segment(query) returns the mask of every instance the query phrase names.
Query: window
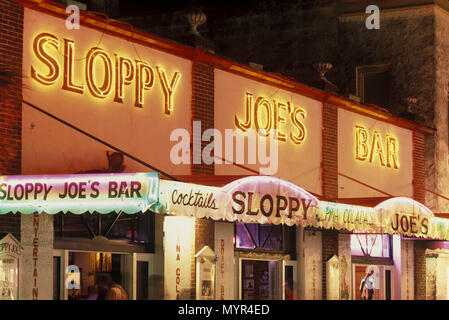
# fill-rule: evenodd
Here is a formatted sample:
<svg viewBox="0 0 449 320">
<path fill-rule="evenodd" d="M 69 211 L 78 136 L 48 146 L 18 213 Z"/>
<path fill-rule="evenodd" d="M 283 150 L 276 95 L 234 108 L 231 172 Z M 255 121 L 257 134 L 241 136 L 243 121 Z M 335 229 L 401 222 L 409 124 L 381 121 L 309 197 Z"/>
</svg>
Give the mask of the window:
<svg viewBox="0 0 449 320">
<path fill-rule="evenodd" d="M 391 258 L 391 236 L 387 234 L 359 234 L 355 233 L 351 235 L 351 254 L 354 256 L 358 256 L 378 258 Z"/>
<path fill-rule="evenodd" d="M 282 250 L 282 233 L 281 226 L 270 225 L 252 224 L 248 224 L 236 223 L 236 247 L 241 248 L 248 249 L 263 248 L 267 250 Z"/>
<path fill-rule="evenodd" d="M 119 214 L 112 212 L 108 214 L 89 213 L 79 214 L 66 213 L 66 214 L 59 213 L 54 216 L 54 226 L 55 238 L 93 238 L 97 236 L 102 236 L 112 240 L 119 240 L 130 243 L 143 244 L 148 244 L 153 243 L 154 229 L 154 213 L 149 212 L 132 214 L 127 214 L 123 213 Z"/>
<path fill-rule="evenodd" d="M 360 97 L 361 103 L 368 104 L 373 104 L 390 110 L 391 106 L 390 94 L 391 78 L 388 65 L 377 65 L 373 66 L 356 67 L 356 87 L 357 95 Z"/>
<path fill-rule="evenodd" d="M 235 246 L 239 249 L 259 249 L 269 251 L 284 251 L 294 256 L 296 251 L 295 241 L 296 237 L 295 228 L 281 225 L 246 223 L 236 223 L 235 230 L 236 239 Z"/>
</svg>

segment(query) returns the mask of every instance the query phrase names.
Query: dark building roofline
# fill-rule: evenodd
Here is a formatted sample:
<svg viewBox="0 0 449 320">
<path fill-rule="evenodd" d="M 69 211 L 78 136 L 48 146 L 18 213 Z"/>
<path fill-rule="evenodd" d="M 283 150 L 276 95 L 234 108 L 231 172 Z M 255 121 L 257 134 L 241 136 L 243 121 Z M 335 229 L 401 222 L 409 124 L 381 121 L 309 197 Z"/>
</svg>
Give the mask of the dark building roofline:
<svg viewBox="0 0 449 320">
<path fill-rule="evenodd" d="M 231 60 L 199 49 L 190 47 L 165 39 L 136 30 L 128 23 L 108 18 L 106 14 L 100 14 L 93 12 L 80 12 L 80 21 L 84 24 L 101 31 L 130 41 L 191 60 L 205 63 L 220 69 L 252 79 L 326 103 L 334 104 L 335 106 L 402 127 L 411 130 L 432 133 L 436 130 L 422 124 L 418 124 L 392 115 L 380 109 L 360 104 L 349 99 L 329 92 L 323 91 L 295 81 L 287 77 L 281 75 L 255 69 L 245 65 L 242 65 Z M 43 12 L 60 18 L 69 16 L 66 12 L 66 6 L 49 0 L 12 0 L 26 7 Z"/>
<path fill-rule="evenodd" d="M 415 8 L 437 6 L 449 12 L 449 1 L 445 0 L 378 0 L 374 4 L 372 0 L 350 1 L 352 0 L 340 0 L 339 7 L 339 13 L 343 15 L 348 14 L 365 14 L 366 8 L 370 5 L 377 5 L 380 10 L 402 9 L 411 8 Z"/>
</svg>

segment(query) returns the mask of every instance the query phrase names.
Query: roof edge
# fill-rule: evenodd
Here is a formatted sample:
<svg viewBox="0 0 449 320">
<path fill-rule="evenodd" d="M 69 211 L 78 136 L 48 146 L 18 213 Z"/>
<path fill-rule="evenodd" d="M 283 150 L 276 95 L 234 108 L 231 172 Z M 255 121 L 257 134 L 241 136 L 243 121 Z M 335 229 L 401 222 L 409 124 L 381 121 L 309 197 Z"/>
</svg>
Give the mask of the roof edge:
<svg viewBox="0 0 449 320">
<path fill-rule="evenodd" d="M 133 28 L 131 24 L 107 18 L 103 19 L 99 17 L 100 14 L 88 11 L 86 12 L 82 11 L 80 14 L 80 20 L 89 26 L 137 43 L 191 60 L 206 63 L 223 70 L 227 71 L 269 84 L 325 103 L 329 103 L 348 110 L 383 121 L 414 131 L 420 131 L 428 133 L 434 133 L 435 129 L 397 117 L 375 108 L 360 104 L 350 99 L 311 87 L 293 80 L 285 76 L 255 69 L 245 65 L 240 64 L 229 59 L 175 42 L 142 32 Z M 58 17 L 68 17 L 64 5 L 50 0 L 11 0 L 25 7 L 36 10 Z"/>
</svg>

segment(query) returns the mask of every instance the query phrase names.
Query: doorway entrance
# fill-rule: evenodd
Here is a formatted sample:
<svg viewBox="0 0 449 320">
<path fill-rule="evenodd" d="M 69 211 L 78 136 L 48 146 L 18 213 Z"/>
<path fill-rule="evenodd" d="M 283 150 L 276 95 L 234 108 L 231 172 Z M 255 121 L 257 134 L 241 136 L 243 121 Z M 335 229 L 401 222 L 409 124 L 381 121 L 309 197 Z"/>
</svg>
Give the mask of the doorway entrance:
<svg viewBox="0 0 449 320">
<path fill-rule="evenodd" d="M 141 253 L 113 252 L 70 250 L 59 250 L 55 249 L 53 252 L 53 265 L 55 272 L 53 283 L 54 296 L 54 300 L 85 299 L 89 296 L 88 288 L 94 283 L 96 272 L 107 272 L 115 276 L 115 282 L 119 283 L 125 290 L 128 294 L 130 300 L 162 299 L 163 295 L 163 287 L 156 271 L 154 268 L 154 258 L 153 254 Z M 80 285 L 80 289 L 70 289 L 69 282 L 75 279 Z M 74 271 L 73 267 L 77 267 L 79 271 L 78 274 L 68 274 Z"/>
<path fill-rule="evenodd" d="M 369 267 L 373 267 L 375 271 L 375 282 L 374 284 L 375 288 L 373 298 L 375 300 L 392 300 L 393 294 L 393 278 L 394 276 L 393 271 L 393 267 L 389 265 L 378 265 L 374 266 L 366 265 L 354 265 L 353 273 L 354 277 L 353 276 L 354 282 L 353 286 L 354 296 L 355 300 L 362 300 L 361 293 L 359 289 L 362 278 L 366 275 L 367 269 Z"/>
<path fill-rule="evenodd" d="M 68 254 L 69 265 L 78 267 L 79 272 L 76 276 L 79 287 L 68 290 L 68 300 L 75 300 L 96 299 L 95 280 L 96 275 L 102 273 L 106 273 L 110 274 L 114 282 L 123 286 L 126 287 L 123 280 L 124 275 L 122 254 L 115 254 L 107 252 L 79 252 L 69 251 Z"/>
<path fill-rule="evenodd" d="M 282 261 L 241 259 L 241 280 L 240 284 L 241 292 L 241 300 L 279 300 L 283 299 L 282 282 Z"/>
</svg>

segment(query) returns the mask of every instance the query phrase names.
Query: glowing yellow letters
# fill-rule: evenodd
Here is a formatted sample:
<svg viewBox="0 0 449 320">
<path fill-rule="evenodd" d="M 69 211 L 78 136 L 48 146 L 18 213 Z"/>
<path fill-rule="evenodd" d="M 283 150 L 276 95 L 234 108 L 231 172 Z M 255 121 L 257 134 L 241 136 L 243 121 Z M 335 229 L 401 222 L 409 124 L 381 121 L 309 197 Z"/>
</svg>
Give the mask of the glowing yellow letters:
<svg viewBox="0 0 449 320">
<path fill-rule="evenodd" d="M 82 84 L 80 85 L 74 84 L 73 80 L 74 66 L 73 60 L 74 52 L 74 42 L 68 39 L 64 39 L 64 53 L 65 51 L 64 60 L 64 74 L 63 89 L 82 94 L 84 90 L 84 86 Z"/>
<path fill-rule="evenodd" d="M 306 139 L 306 130 L 304 125 L 298 117 L 299 116 L 304 119 L 305 119 L 306 115 L 306 113 L 304 109 L 300 108 L 295 108 L 291 114 L 291 119 L 293 124 L 297 129 L 298 133 L 296 135 L 292 132 L 290 132 L 290 137 L 293 142 L 297 144 L 299 144 Z"/>
<path fill-rule="evenodd" d="M 140 61 L 136 61 L 136 93 L 135 106 L 142 108 L 144 101 L 144 90 L 149 90 L 153 86 L 154 78 L 154 74 L 153 70 L 149 65 L 144 62 Z"/>
<path fill-rule="evenodd" d="M 155 79 L 154 67 L 156 68 L 164 100 L 164 113 L 169 115 L 175 110 L 174 97 L 180 82 L 181 74 L 175 71 L 171 78 L 161 66 L 151 66 L 143 61 L 130 59 L 116 54 L 111 54 L 99 47 L 93 47 L 87 53 L 85 59 L 75 59 L 76 48 L 73 40 L 63 38 L 64 54 L 61 59 L 57 51 L 62 44 L 55 35 L 43 32 L 37 35 L 33 42 L 33 52 L 39 65 L 31 65 L 31 78 L 46 86 L 53 85 L 58 81 L 61 70 L 63 74 L 62 89 L 77 93 L 83 94 L 86 85 L 91 95 L 100 99 L 108 98 L 115 89 L 113 100 L 121 104 L 125 99 L 125 86 L 134 83 L 134 91 L 135 95 L 134 106 L 141 108 L 144 106 L 145 94 L 153 87 Z M 84 83 L 75 83 L 75 79 L 80 80 L 75 73 L 84 71 Z M 75 62 L 84 61 L 83 69 Z"/>
<path fill-rule="evenodd" d="M 281 112 L 284 112 L 288 111 L 287 107 L 285 104 L 275 101 L 274 102 L 274 129 L 277 130 L 277 139 L 284 142 L 287 140 L 287 136 L 283 131 L 281 127 L 281 125 L 285 125 L 286 123 L 286 118 L 284 118 L 281 114 Z M 288 102 L 289 106 L 290 108 L 290 102 Z"/>
<path fill-rule="evenodd" d="M 355 157 L 357 160 L 364 161 L 368 160 L 372 164 L 377 158 L 381 166 L 398 169 L 400 165 L 398 156 L 399 146 L 397 139 L 392 136 L 387 134 L 385 139 L 386 147 L 385 149 L 384 146 L 381 133 L 377 131 L 373 131 L 372 137 L 370 141 L 368 130 L 364 127 L 356 124 L 355 129 Z"/>
<path fill-rule="evenodd" d="M 179 82 L 180 76 L 181 76 L 179 72 L 175 72 L 170 83 L 169 83 L 165 72 L 163 68 L 159 67 L 156 67 L 162 88 L 164 92 L 165 98 L 165 113 L 170 115 L 173 110 L 173 99 L 172 97 L 175 90 Z"/>
<path fill-rule="evenodd" d="M 235 126 L 245 132 L 246 131 L 247 131 L 251 128 L 252 124 L 252 109 L 254 98 L 252 94 L 247 92 L 245 102 L 246 100 L 246 105 L 245 114 L 247 115 L 246 120 L 246 122 L 242 122 L 237 118 L 239 117 L 235 116 Z"/>
<path fill-rule="evenodd" d="M 254 122 L 256 130 L 263 136 L 268 136 L 272 127 L 272 118 L 273 108 L 271 103 L 267 98 L 259 97 L 256 101 L 254 108 Z M 265 115 L 266 122 L 265 126 L 262 126 L 263 120 L 263 113 L 261 109 L 265 109 Z"/>
<path fill-rule="evenodd" d="M 90 49 L 86 57 L 86 77 L 87 85 L 92 95 L 99 98 L 104 98 L 109 95 L 111 90 L 112 80 L 112 62 L 110 57 L 105 51 L 100 48 L 95 47 Z M 104 74 L 103 85 L 99 88 L 97 84 L 96 74 L 97 74 L 94 70 L 96 63 L 97 57 L 101 58 L 104 64 Z"/>
<path fill-rule="evenodd" d="M 46 45 L 52 45 L 57 51 L 60 43 L 56 37 L 48 33 L 42 33 L 34 39 L 33 46 L 33 50 L 37 58 L 43 62 L 49 70 L 48 74 L 44 75 L 40 73 L 34 68 L 31 65 L 31 77 L 40 83 L 45 85 L 49 85 L 54 84 L 59 77 L 60 69 L 57 60 L 47 53 L 44 49 Z"/>
<path fill-rule="evenodd" d="M 398 143 L 397 139 L 389 135 L 386 136 L 387 146 L 387 167 L 389 167 L 393 166 L 393 168 L 397 169 L 399 168 L 398 149 Z"/>
<path fill-rule="evenodd" d="M 364 127 L 356 125 L 355 132 L 356 143 L 355 144 L 356 159 L 359 160 L 363 161 L 367 158 L 369 151 L 368 144 L 367 146 L 368 136 L 368 132 Z"/>
<path fill-rule="evenodd" d="M 254 124 L 254 128 L 263 136 L 268 136 L 271 130 L 277 130 L 277 134 L 276 138 L 280 141 L 287 141 L 287 136 L 295 144 L 300 144 L 306 139 L 306 128 L 304 125 L 303 121 L 306 117 L 306 111 L 300 107 L 293 107 L 292 103 L 289 100 L 286 104 L 275 100 L 272 101 L 267 98 L 263 97 L 254 98 L 253 94 L 247 92 L 245 102 L 245 120 L 242 122 L 236 114 L 235 119 L 235 126 L 241 130 L 247 132 Z M 287 124 L 287 119 L 289 119 L 296 132 L 292 130 L 289 134 L 284 131 Z"/>
<path fill-rule="evenodd" d="M 130 59 L 123 57 L 119 57 L 118 58 L 116 54 L 116 91 L 114 101 L 122 103 L 124 96 L 124 85 L 131 84 L 134 77 L 134 67 L 133 63 Z M 124 74 L 123 68 L 125 65 L 127 70 L 126 74 Z"/>
</svg>

